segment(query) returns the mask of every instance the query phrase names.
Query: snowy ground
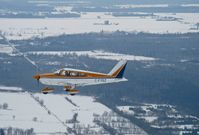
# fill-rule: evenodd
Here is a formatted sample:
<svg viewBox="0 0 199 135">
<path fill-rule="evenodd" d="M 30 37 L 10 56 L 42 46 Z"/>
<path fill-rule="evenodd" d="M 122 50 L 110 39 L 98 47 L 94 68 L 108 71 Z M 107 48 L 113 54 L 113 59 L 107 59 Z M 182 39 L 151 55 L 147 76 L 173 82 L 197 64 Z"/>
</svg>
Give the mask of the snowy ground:
<svg viewBox="0 0 199 135">
<path fill-rule="evenodd" d="M 57 56 L 62 57 L 67 55 L 78 56 L 87 56 L 91 58 L 101 59 L 114 60 L 119 60 L 123 59 L 131 61 L 153 61 L 158 59 L 151 57 L 139 56 L 131 55 L 116 53 L 108 52 L 101 50 L 94 50 L 92 51 L 42 51 L 28 52 L 25 54 L 32 55 L 42 55 L 53 56 Z"/>
<path fill-rule="evenodd" d="M 20 91 L 24 90 L 20 87 L 15 87 L 11 86 L 10 88 L 10 86 L 6 86 L 0 85 L 0 90 L 5 90 L 16 91 Z"/>
<path fill-rule="evenodd" d="M 150 124 L 151 127 L 160 128 L 164 129 L 165 128 L 169 128 L 178 129 L 179 131 L 183 131 L 195 129 L 198 129 L 198 118 L 194 116 L 190 115 L 185 115 L 180 113 L 176 108 L 177 107 L 167 104 L 141 104 L 143 105 L 133 106 L 117 106 L 117 109 L 122 112 L 129 115 L 135 116 L 136 118 L 141 119 Z M 165 117 L 163 114 L 163 116 L 159 115 L 163 112 L 165 113 Z M 175 122 L 173 123 L 168 123 L 172 120 L 171 119 Z M 186 121 L 190 121 L 188 122 L 186 124 Z M 168 124 L 165 124 L 166 123 Z"/>
<path fill-rule="evenodd" d="M 93 97 L 83 96 L 75 96 L 51 94 L 45 95 L 38 93 L 33 94 L 28 92 L 14 92 L 16 93 L 5 92 L 5 90 L 0 93 L 0 128 L 6 129 L 9 127 L 22 129 L 24 130 L 33 128 L 35 133 L 40 134 L 63 133 L 69 131 L 66 129 L 70 128 L 76 130 L 81 128 L 82 129 L 86 127 L 91 131 L 97 133 L 98 131 L 107 134 L 107 132 L 93 121 L 95 116 L 101 116 L 105 113 L 110 113 L 111 109 L 108 108 L 99 102 L 95 102 L 95 100 Z M 74 114 L 78 114 L 77 117 L 76 123 L 71 122 L 74 116 Z M 2 105 L 6 104 L 9 106 L 5 109 Z M 134 125 L 141 133 L 142 129 Z M 74 129 L 74 124 L 78 124 L 79 126 Z M 132 126 L 132 122 L 128 124 Z M 144 131 L 142 132 L 147 134 Z M 3 86 L 6 88 L 8 87 Z"/>
<path fill-rule="evenodd" d="M 13 52 L 13 48 L 8 45 L 2 44 L 0 44 L 0 53 L 4 53 L 11 54 Z"/>
<path fill-rule="evenodd" d="M 179 13 L 175 14 L 167 13 L 162 13 L 154 14 L 154 16 L 140 17 L 134 17 L 136 16 L 128 17 L 115 17 L 110 13 L 97 13 L 94 12 L 90 13 L 82 13 L 80 18 L 63 18 L 65 19 L 60 18 L 52 19 L 48 18 L 44 19 L 14 19 L 0 18 L 0 31 L 9 39 L 25 39 L 35 37 L 40 37 L 53 36 L 63 34 L 87 33 L 90 32 L 99 32 L 103 31 L 112 32 L 117 30 L 131 32 L 138 32 L 163 33 L 178 33 L 195 32 L 199 32 L 195 24 L 199 22 L 199 13 Z M 158 18 L 164 18 L 171 17 L 177 18 L 180 20 L 170 21 L 157 21 Z M 105 21 L 108 21 L 108 24 L 105 25 Z"/>
<path fill-rule="evenodd" d="M 51 110 L 60 118 L 64 121 L 66 121 L 71 120 L 74 114 L 77 113 L 78 113 L 78 115 L 77 120 L 81 123 L 79 124 L 83 124 L 86 126 L 88 125 L 93 126 L 95 125 L 93 122 L 93 113 L 95 113 L 101 115 L 106 111 L 108 112 L 111 111 L 110 109 L 103 105 L 97 102 L 94 102 L 94 98 L 86 96 L 67 96 L 75 105 L 72 104 L 65 99 L 65 96 L 55 95 L 52 94 L 50 95 L 37 94 L 35 95 L 44 100 L 44 104 Z M 60 105 L 57 105 L 58 104 Z"/>
<path fill-rule="evenodd" d="M 45 131 L 51 132 L 55 132 L 66 131 L 66 128 L 59 123 L 54 117 L 50 115 L 32 99 L 29 94 L 23 93 L 0 93 L 0 104 L 7 103 L 8 105 L 8 109 L 5 110 L 1 109 L 0 112 L 0 127 L 3 128 L 13 127 L 16 128 L 27 129 L 34 128 L 34 131 L 37 132 L 47 132 Z M 36 117 L 37 121 L 32 120 Z"/>
<path fill-rule="evenodd" d="M 150 8 L 154 7 L 159 8 L 168 7 L 172 5 L 164 4 L 152 4 L 154 5 L 146 4 L 127 4 L 125 5 L 114 5 L 115 7 L 124 8 Z M 186 7 L 199 7 L 199 4 L 182 4 L 180 5 L 177 6 Z"/>
</svg>

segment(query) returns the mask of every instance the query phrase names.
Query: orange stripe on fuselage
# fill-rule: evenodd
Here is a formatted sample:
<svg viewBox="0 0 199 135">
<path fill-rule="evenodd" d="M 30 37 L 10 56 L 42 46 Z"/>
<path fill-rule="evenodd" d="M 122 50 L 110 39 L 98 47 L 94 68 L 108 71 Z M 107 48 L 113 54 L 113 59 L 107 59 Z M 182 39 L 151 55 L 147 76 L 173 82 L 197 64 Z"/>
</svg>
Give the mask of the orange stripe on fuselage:
<svg viewBox="0 0 199 135">
<path fill-rule="evenodd" d="M 95 74 L 96 73 L 82 72 L 78 72 L 81 73 L 85 74 L 85 76 L 69 76 L 61 75 L 53 73 L 39 74 L 40 78 L 80 78 L 84 79 L 93 78 L 114 78 L 114 77 L 110 75 L 97 73 Z"/>
</svg>

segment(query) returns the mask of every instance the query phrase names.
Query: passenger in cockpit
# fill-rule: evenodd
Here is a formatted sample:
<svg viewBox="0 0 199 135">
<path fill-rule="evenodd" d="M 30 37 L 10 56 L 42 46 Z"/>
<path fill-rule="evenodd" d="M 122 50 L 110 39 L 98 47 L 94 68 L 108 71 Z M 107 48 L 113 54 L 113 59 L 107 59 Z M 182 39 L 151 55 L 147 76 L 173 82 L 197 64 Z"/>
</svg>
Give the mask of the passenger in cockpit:
<svg viewBox="0 0 199 135">
<path fill-rule="evenodd" d="M 65 76 L 70 76 L 70 72 L 69 71 L 65 71 Z"/>
</svg>

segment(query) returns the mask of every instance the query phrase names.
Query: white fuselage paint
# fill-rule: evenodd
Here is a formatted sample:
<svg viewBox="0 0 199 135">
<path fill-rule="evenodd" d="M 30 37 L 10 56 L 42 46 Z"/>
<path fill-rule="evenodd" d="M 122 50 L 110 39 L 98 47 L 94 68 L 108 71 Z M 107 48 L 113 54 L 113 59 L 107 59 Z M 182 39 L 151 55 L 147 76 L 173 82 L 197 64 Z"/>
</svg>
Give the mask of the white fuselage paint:
<svg viewBox="0 0 199 135">
<path fill-rule="evenodd" d="M 90 78 L 86 79 L 78 78 L 68 78 L 60 79 L 56 78 L 58 79 L 54 78 L 42 78 L 41 77 L 40 82 L 46 85 L 50 85 L 65 86 L 71 85 L 78 86 L 96 85 L 99 84 L 114 83 L 123 81 L 127 81 L 127 79 L 125 78 Z"/>
</svg>

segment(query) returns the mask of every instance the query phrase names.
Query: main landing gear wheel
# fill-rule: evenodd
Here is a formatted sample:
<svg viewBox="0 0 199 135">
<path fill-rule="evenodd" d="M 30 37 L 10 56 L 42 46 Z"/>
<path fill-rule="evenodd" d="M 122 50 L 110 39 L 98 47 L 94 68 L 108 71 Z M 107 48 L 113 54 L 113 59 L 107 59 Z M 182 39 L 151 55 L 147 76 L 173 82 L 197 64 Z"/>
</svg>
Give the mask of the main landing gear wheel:
<svg viewBox="0 0 199 135">
<path fill-rule="evenodd" d="M 43 92 L 43 94 L 48 94 L 48 92 Z"/>
<path fill-rule="evenodd" d="M 54 90 L 54 88 L 44 87 L 46 88 L 44 88 L 40 91 L 44 94 L 48 94 L 49 92 L 53 92 Z"/>
<path fill-rule="evenodd" d="M 65 89 L 66 93 L 67 92 L 72 96 L 73 96 L 80 92 L 79 90 L 69 89 Z"/>
</svg>

